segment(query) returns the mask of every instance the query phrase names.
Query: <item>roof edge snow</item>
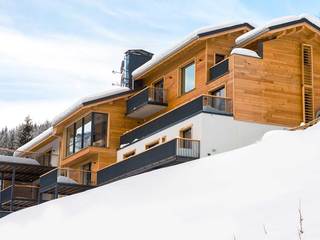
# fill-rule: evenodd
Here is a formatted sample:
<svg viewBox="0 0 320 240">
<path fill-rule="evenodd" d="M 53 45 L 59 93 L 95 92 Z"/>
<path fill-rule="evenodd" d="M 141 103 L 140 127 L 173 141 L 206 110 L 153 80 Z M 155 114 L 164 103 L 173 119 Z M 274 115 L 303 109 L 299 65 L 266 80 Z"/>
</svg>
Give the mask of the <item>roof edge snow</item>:
<svg viewBox="0 0 320 240">
<path fill-rule="evenodd" d="M 294 16 L 288 16 L 274 19 L 265 24 L 250 31 L 238 37 L 235 42 L 237 46 L 248 42 L 255 39 L 256 38 L 269 31 L 301 23 L 306 23 L 310 25 L 316 29 L 320 31 L 320 19 L 317 18 L 313 16 L 305 14 L 300 14 L 302 15 Z"/>
<path fill-rule="evenodd" d="M 16 157 L 22 156 L 24 153 L 25 152 L 31 148 L 37 145 L 51 136 L 52 136 L 53 131 L 53 127 L 51 127 L 49 128 L 27 143 L 20 147 L 14 152 L 13 156 Z"/>
<path fill-rule="evenodd" d="M 199 38 L 211 35 L 220 33 L 234 29 L 240 28 L 243 27 L 247 27 L 251 29 L 255 28 L 254 27 L 253 25 L 247 22 L 233 22 L 227 24 L 215 26 L 211 26 L 202 28 L 196 30 L 190 34 L 180 42 L 159 55 L 153 57 L 152 59 L 133 71 L 132 75 L 134 79 L 135 79 L 146 73 L 146 72 L 150 70 L 156 65 L 160 63 L 178 51 L 191 43 Z"/>
</svg>

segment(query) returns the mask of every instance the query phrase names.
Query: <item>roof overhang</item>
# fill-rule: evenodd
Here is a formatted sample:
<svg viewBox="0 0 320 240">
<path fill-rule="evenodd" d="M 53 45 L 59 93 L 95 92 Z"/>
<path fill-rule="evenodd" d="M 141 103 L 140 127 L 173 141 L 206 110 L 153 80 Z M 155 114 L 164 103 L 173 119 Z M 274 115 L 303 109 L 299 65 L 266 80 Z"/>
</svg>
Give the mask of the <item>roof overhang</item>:
<svg viewBox="0 0 320 240">
<path fill-rule="evenodd" d="M 210 37 L 214 37 L 230 33 L 236 31 L 244 30 L 248 31 L 254 29 L 252 25 L 246 22 L 242 23 L 230 24 L 219 27 L 212 27 L 200 29 L 191 34 L 187 37 L 181 42 L 167 51 L 154 57 L 149 61 L 137 69 L 132 73 L 134 81 L 142 78 L 157 67 L 159 65 L 165 62 L 173 57 L 181 51 L 189 47 L 197 41 L 206 39 Z"/>
<path fill-rule="evenodd" d="M 282 23 L 273 25 L 265 28 L 261 28 L 260 32 L 258 27 L 251 32 L 256 31 L 257 31 L 257 33 L 250 36 L 243 41 L 237 42 L 236 43 L 235 47 L 243 47 L 248 45 L 258 40 L 267 36 L 287 29 L 294 28 L 301 26 L 305 26 L 309 28 L 310 30 L 320 34 L 320 26 L 311 21 L 306 17 L 302 17 L 302 18 Z M 243 35 L 250 35 L 250 32 L 247 33 Z M 320 24 L 320 20 L 319 23 Z"/>
</svg>

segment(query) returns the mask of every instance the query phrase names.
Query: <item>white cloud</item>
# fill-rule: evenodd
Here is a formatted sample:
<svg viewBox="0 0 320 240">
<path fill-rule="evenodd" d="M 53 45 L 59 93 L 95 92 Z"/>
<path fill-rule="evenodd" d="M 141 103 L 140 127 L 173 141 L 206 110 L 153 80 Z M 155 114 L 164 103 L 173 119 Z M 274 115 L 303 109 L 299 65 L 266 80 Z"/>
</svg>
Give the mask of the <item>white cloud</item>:
<svg viewBox="0 0 320 240">
<path fill-rule="evenodd" d="M 12 128 L 23 122 L 24 118 L 29 115 L 32 118 L 33 122 L 41 123 L 47 120 L 51 121 L 57 114 L 61 112 L 61 110 L 65 109 L 74 102 L 71 100 L 59 101 L 58 99 L 53 101 L 26 101 L 8 102 L 0 101 L 1 116 L 0 119 L 0 129 L 6 126 L 9 128 Z"/>
</svg>

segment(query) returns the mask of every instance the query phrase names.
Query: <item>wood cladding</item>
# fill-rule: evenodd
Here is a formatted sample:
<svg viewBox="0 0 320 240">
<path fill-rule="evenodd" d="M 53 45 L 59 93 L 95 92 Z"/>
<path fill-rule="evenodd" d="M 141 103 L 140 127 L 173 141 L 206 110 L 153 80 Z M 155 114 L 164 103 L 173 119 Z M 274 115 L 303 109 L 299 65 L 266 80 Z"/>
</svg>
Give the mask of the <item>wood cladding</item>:
<svg viewBox="0 0 320 240">
<path fill-rule="evenodd" d="M 313 112 L 319 107 L 319 87 L 320 83 L 319 75 L 320 67 L 318 63 L 314 60 L 312 65 L 312 59 L 308 54 L 312 52 L 312 48 L 305 52 L 308 59 L 303 59 L 304 54 L 301 54 L 301 45 L 306 42 L 311 46 L 315 46 L 319 44 L 309 39 L 306 34 L 301 33 L 288 36 L 284 35 L 280 38 L 264 42 L 264 55 L 263 59 L 258 59 L 241 56 L 232 56 L 234 60 L 234 109 L 235 118 L 239 120 L 250 121 L 261 123 L 272 124 L 287 126 L 297 126 L 305 119 L 303 118 L 304 108 L 307 108 L 308 119 L 313 119 Z M 314 85 L 310 88 L 303 88 L 303 80 L 305 74 L 309 85 L 314 77 Z M 319 51 L 312 57 L 319 60 Z M 303 64 L 304 60 L 308 65 L 305 72 Z M 318 99 L 317 104 L 313 104 L 313 98 Z M 312 92 L 317 92 L 314 98 Z"/>
<path fill-rule="evenodd" d="M 122 98 L 117 100 L 105 103 L 97 104 L 91 106 L 85 109 L 85 111 L 80 111 L 72 117 L 59 128 L 61 129 L 60 136 L 62 140 L 60 146 L 61 146 L 60 163 L 60 167 L 69 167 L 73 168 L 78 169 L 85 163 L 92 162 L 92 170 L 96 171 L 116 162 L 116 152 L 119 147 L 120 143 L 120 137 L 124 132 L 137 126 L 140 123 L 136 120 L 125 117 L 126 109 L 126 98 Z M 66 137 L 66 128 L 69 124 L 86 115 L 91 112 L 108 113 L 109 117 L 107 136 L 108 140 L 108 146 L 103 148 L 91 147 L 85 148 L 74 154 L 68 157 L 65 157 Z"/>
<path fill-rule="evenodd" d="M 303 114 L 303 118 L 305 123 L 311 122 L 314 118 L 313 87 L 313 73 L 312 46 L 310 45 L 302 44 L 302 48 L 301 46 L 302 52 L 302 98 Z"/>
</svg>

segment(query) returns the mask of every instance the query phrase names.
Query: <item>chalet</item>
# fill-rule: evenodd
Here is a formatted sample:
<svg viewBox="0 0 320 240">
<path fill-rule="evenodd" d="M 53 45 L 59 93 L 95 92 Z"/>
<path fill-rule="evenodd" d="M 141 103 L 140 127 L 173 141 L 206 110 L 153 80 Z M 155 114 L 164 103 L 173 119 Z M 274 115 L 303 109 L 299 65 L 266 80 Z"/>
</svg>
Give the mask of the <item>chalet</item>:
<svg viewBox="0 0 320 240">
<path fill-rule="evenodd" d="M 312 16 L 302 15 L 277 19 L 257 28 L 246 22 L 204 28 L 196 31 L 172 48 L 156 57 L 144 50 L 130 50 L 126 52 L 122 67 L 122 86 L 82 99 L 54 119 L 52 127 L 16 151 L 14 157 L 28 157 L 37 160 L 40 165 L 53 168 L 39 176 L 39 202 L 79 192 L 134 175 L 238 148 L 256 142 L 266 131 L 294 127 L 304 123 L 312 122 L 319 116 L 320 102 L 320 50 L 320 20 Z"/>
</svg>

